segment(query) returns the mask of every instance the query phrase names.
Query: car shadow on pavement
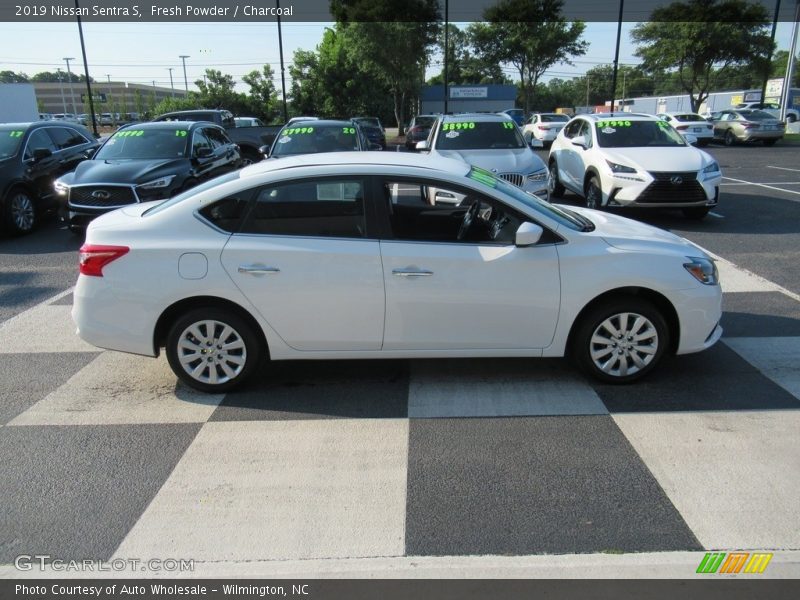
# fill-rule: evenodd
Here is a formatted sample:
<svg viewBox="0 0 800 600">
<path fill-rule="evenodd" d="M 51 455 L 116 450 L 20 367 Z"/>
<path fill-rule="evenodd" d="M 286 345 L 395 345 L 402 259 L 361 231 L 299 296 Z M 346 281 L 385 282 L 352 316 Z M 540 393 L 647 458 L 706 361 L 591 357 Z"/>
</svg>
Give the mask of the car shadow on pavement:
<svg viewBox="0 0 800 600">
<path fill-rule="evenodd" d="M 83 236 L 76 235 L 68 231 L 62 222 L 56 219 L 49 219 L 39 224 L 37 229 L 27 235 L 16 237 L 9 236 L 4 233 L 0 233 L 0 254 L 15 255 L 28 255 L 51 254 L 67 252 L 77 252 L 83 243 Z"/>
</svg>

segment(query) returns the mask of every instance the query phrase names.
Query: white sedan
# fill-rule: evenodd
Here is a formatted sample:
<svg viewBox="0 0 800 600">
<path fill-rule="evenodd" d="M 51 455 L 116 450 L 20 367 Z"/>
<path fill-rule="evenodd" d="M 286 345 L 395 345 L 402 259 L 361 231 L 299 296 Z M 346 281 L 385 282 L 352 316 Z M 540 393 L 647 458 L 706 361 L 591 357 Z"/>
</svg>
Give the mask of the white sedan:
<svg viewBox="0 0 800 600">
<path fill-rule="evenodd" d="M 188 385 L 211 393 L 229 390 L 260 370 L 263 360 L 473 357 L 558 357 L 570 354 L 585 372 L 607 382 L 627 383 L 648 373 L 668 354 L 687 354 L 707 349 L 720 338 L 721 294 L 714 262 L 701 248 L 666 231 L 598 211 L 557 207 L 530 195 L 489 172 L 457 161 L 402 153 L 330 153 L 260 163 L 196 187 L 168 201 L 133 205 L 102 216 L 90 224 L 80 255 L 80 268 L 72 314 L 82 339 L 101 348 L 154 356 L 164 347 L 173 372 Z M 423 191 L 431 186 L 467 196 L 463 206 L 429 205 Z"/>
<path fill-rule="evenodd" d="M 702 146 L 708 145 L 714 138 L 713 125 L 710 121 L 699 114 L 690 112 L 672 112 L 668 113 L 661 113 L 656 116 L 673 126 L 684 138 L 688 135 L 693 136 L 697 141 L 697 145 Z"/>
<path fill-rule="evenodd" d="M 570 119 L 569 115 L 556 113 L 533 113 L 522 129 L 523 136 L 526 142 L 530 145 L 542 146 L 545 144 L 550 144 L 554 141 L 558 134 Z"/>
</svg>

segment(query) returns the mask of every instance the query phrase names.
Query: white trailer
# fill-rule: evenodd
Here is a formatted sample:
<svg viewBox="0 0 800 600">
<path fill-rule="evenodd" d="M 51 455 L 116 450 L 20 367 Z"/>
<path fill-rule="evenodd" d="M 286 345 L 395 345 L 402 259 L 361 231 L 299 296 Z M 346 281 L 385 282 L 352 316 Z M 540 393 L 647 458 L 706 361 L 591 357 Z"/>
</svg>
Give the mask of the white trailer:
<svg viewBox="0 0 800 600">
<path fill-rule="evenodd" d="M 39 121 L 39 114 L 34 87 L 32 84 L 22 83 L 16 83 L 14 84 L 0 84 L 0 123 L 17 123 Z"/>
</svg>

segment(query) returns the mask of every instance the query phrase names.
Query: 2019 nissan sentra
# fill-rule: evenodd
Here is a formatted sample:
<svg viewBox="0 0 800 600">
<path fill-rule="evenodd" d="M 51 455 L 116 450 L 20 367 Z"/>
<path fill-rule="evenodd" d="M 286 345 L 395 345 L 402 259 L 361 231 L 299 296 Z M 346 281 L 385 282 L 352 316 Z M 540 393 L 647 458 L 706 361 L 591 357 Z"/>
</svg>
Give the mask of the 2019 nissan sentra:
<svg viewBox="0 0 800 600">
<path fill-rule="evenodd" d="M 103 348 L 155 357 L 163 347 L 174 373 L 188 385 L 211 393 L 231 389 L 262 369 L 263 360 L 476 357 L 555 357 L 570 355 L 585 372 L 608 383 L 628 383 L 648 374 L 668 355 L 702 351 L 720 340 L 721 294 L 715 263 L 703 249 L 669 232 L 608 213 L 549 204 L 485 170 L 455 160 L 404 153 L 344 152 L 297 156 L 260 163 L 203 184 L 168 201 L 133 205 L 103 216 L 90 223 L 82 250 L 72 313 L 81 339 Z M 427 204 L 422 191 L 432 187 L 465 196 L 461 206 Z"/>
</svg>

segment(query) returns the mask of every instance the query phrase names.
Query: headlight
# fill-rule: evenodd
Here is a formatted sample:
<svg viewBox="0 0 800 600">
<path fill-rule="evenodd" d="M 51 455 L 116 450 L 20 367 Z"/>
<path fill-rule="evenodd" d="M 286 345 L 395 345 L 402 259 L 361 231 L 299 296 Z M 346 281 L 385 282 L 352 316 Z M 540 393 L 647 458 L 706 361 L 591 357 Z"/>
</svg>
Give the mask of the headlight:
<svg viewBox="0 0 800 600">
<path fill-rule="evenodd" d="M 168 187 L 171 183 L 175 177 L 175 175 L 169 175 L 137 186 L 138 188 L 147 189 L 156 189 Z"/>
<path fill-rule="evenodd" d="M 606 160 L 607 164 L 611 169 L 613 173 L 636 173 L 637 171 L 636 169 L 628 166 L 619 164 Z"/>
<path fill-rule="evenodd" d="M 713 260 L 701 257 L 686 257 L 690 262 L 683 264 L 684 268 L 696 279 L 701 283 L 707 285 L 715 285 L 719 283 L 718 273 L 716 265 Z"/>
<path fill-rule="evenodd" d="M 720 170 L 719 166 L 717 162 L 712 162 L 712 163 L 705 167 L 702 172 L 705 174 L 719 172 Z"/>
<path fill-rule="evenodd" d="M 59 180 L 55 180 L 54 184 L 54 189 L 57 194 L 63 196 L 67 195 L 69 191 L 69 186 L 68 186 Z"/>
<path fill-rule="evenodd" d="M 542 169 L 528 174 L 527 177 L 528 181 L 533 182 L 542 182 L 546 181 L 548 177 L 548 173 L 547 169 Z"/>
</svg>

